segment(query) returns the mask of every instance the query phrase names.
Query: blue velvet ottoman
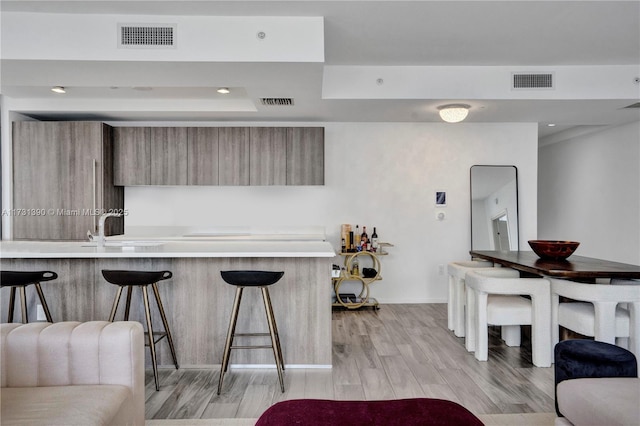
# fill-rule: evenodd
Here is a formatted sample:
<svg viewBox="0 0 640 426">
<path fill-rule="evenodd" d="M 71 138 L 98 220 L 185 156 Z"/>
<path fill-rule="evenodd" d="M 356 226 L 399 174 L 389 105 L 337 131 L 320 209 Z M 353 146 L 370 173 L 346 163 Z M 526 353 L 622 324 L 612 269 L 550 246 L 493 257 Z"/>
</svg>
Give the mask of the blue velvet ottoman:
<svg viewBox="0 0 640 426">
<path fill-rule="evenodd" d="M 557 388 L 559 383 L 565 380 L 583 378 L 624 377 L 638 378 L 637 362 L 633 353 L 623 348 L 608 343 L 590 340 L 575 339 L 562 341 L 557 344 L 554 349 L 555 370 L 555 405 L 557 416 L 562 416 L 558 407 Z"/>
</svg>

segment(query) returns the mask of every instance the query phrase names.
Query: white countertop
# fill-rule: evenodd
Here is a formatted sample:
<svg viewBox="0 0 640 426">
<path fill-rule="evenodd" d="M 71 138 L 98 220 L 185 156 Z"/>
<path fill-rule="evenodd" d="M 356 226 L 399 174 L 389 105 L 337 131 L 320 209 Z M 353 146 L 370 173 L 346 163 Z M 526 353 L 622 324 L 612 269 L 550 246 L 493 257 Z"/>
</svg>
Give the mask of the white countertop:
<svg viewBox="0 0 640 426">
<path fill-rule="evenodd" d="M 174 241 L 170 240 L 164 241 L 154 239 L 130 241 L 108 241 L 104 247 L 97 247 L 96 243 L 88 242 L 0 241 L 0 257 L 8 259 L 83 258 L 139 258 L 222 257 L 332 257 L 337 256 L 331 244 L 325 241 L 270 240 L 266 241 L 256 240 Z"/>
</svg>

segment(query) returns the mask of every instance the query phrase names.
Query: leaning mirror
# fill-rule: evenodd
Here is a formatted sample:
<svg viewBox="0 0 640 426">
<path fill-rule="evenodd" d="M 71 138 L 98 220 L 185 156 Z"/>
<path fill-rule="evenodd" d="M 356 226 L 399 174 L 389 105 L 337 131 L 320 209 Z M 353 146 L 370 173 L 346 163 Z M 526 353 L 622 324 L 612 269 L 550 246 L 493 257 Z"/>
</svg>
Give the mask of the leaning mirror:
<svg viewBox="0 0 640 426">
<path fill-rule="evenodd" d="M 517 170 L 515 166 L 498 166 L 476 165 L 471 167 L 470 174 L 471 216 L 471 250 L 497 250 L 501 251 L 518 250 L 519 244 Z"/>
</svg>

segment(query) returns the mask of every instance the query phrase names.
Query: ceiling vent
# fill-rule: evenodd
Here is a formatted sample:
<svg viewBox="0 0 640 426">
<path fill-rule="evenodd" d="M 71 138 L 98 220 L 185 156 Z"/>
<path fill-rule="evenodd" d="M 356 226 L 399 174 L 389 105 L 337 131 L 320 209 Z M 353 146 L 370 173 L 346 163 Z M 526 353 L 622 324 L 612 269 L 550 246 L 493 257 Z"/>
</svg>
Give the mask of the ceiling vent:
<svg viewBox="0 0 640 426">
<path fill-rule="evenodd" d="M 512 73 L 512 89 L 554 89 L 553 73 Z"/>
<path fill-rule="evenodd" d="M 260 98 L 262 105 L 271 106 L 291 106 L 294 104 L 294 100 L 291 98 Z"/>
<path fill-rule="evenodd" d="M 625 107 L 622 109 L 636 109 L 640 108 L 640 102 L 638 102 L 633 104 L 632 104 Z"/>
<path fill-rule="evenodd" d="M 125 24 L 118 24 L 118 46 L 124 48 L 175 48 L 176 24 L 143 24 L 139 25 Z"/>
</svg>

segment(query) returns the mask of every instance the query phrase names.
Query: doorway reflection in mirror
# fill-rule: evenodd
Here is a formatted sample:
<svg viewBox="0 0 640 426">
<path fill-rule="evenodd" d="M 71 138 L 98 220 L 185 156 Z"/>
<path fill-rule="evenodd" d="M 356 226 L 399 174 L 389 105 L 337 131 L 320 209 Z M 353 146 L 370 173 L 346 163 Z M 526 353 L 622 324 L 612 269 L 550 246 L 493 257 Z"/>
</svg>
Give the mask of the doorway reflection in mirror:
<svg viewBox="0 0 640 426">
<path fill-rule="evenodd" d="M 473 166 L 470 173 L 471 183 L 471 227 L 472 235 L 471 248 L 475 250 L 498 250 L 502 251 L 519 250 L 518 228 L 517 169 L 513 166 Z"/>
</svg>

